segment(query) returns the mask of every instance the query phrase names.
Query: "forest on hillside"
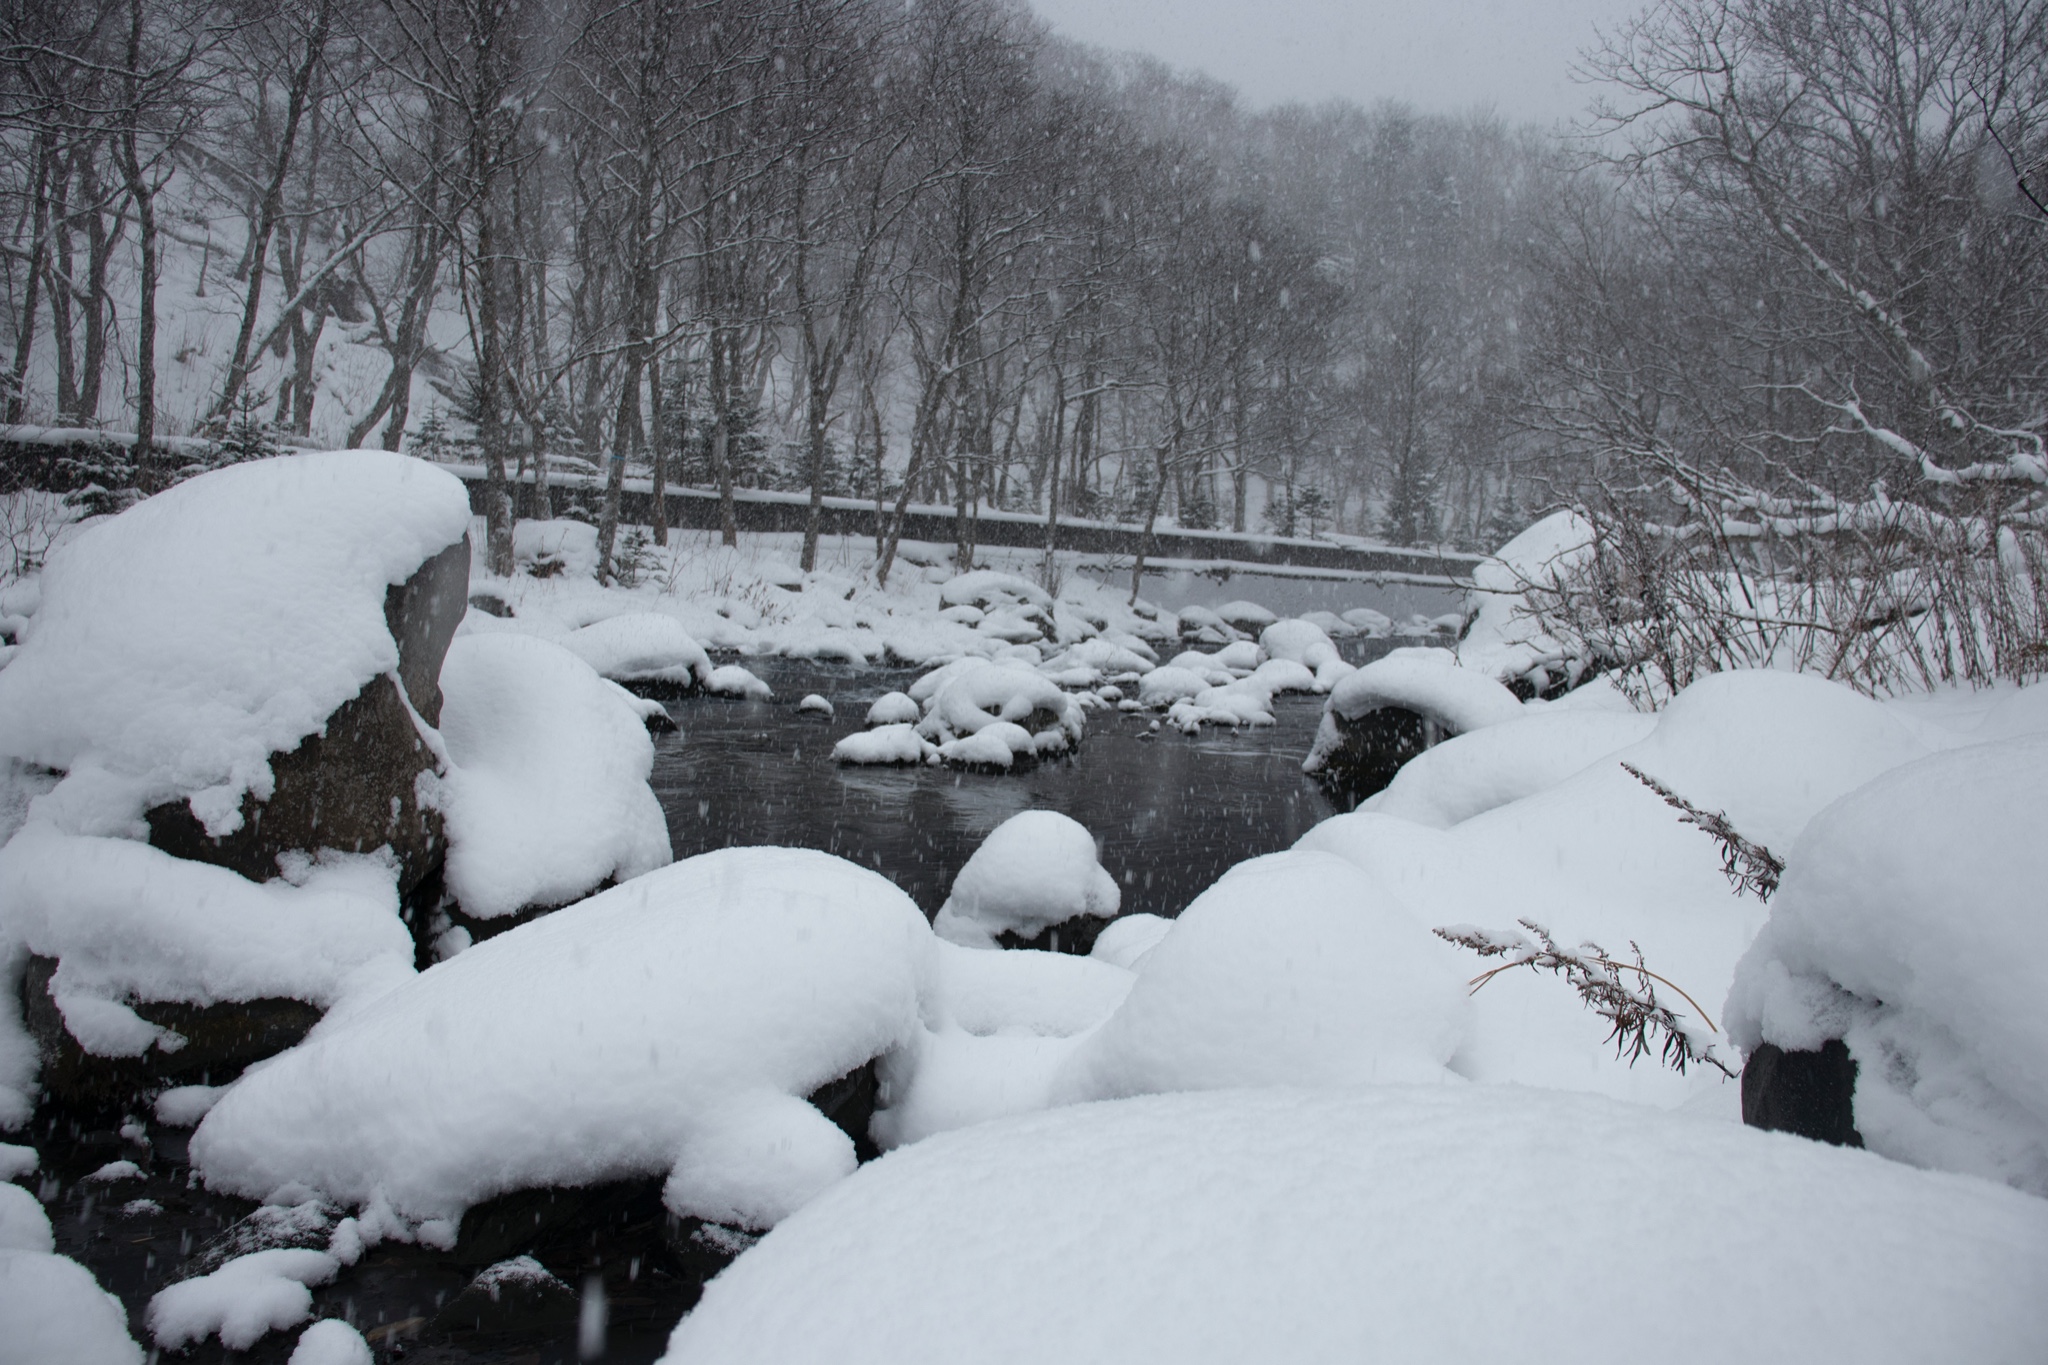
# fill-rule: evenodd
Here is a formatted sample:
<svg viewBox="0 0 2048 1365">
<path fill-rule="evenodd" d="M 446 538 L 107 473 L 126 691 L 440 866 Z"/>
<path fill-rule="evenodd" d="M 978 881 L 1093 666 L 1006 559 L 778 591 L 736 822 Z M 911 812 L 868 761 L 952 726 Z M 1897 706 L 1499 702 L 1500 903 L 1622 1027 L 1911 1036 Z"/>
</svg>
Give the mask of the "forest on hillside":
<svg viewBox="0 0 2048 1365">
<path fill-rule="evenodd" d="M 1587 117 L 1563 131 L 1388 105 L 1247 108 L 1216 81 L 1068 43 L 1006 0 L 88 0 L 6 0 L 0 23 L 0 299 L 6 420 L 129 432 L 140 487 L 175 477 L 167 435 L 233 436 L 226 446 L 374 445 L 481 462 L 494 484 L 568 471 L 656 484 L 858 495 L 900 515 L 912 501 L 1135 521 L 1492 549 L 1545 507 L 1577 504 L 1601 527 L 1599 563 L 1553 607 L 1598 646 L 1684 677 L 1787 642 L 1833 671 L 1975 677 L 2040 670 L 2042 526 L 2048 511 L 2048 5 L 2039 0 L 1666 0 L 1586 45 Z M 492 562 L 509 563 L 511 510 L 501 497 L 490 515 Z M 617 496 L 601 511 L 608 558 Z"/>
</svg>

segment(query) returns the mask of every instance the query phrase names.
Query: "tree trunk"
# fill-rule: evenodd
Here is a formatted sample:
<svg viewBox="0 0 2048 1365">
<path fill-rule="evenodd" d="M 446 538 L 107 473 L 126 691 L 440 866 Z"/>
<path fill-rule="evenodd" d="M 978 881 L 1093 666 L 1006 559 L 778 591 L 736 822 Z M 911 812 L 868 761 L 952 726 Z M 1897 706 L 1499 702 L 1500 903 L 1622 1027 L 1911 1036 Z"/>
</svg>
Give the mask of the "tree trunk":
<svg viewBox="0 0 2048 1365">
<path fill-rule="evenodd" d="M 479 396 L 479 436 L 486 472 L 487 565 L 493 574 L 507 578 L 515 572 L 514 533 L 515 512 L 508 484 L 500 408 L 503 360 L 499 330 L 497 264 L 487 185 L 479 203 L 476 253 Z"/>
<path fill-rule="evenodd" d="M 53 159 L 48 131 L 43 131 L 37 138 L 34 198 L 32 208 L 32 235 L 24 298 L 15 340 L 15 354 L 6 403 L 6 419 L 10 424 L 21 422 L 24 413 L 26 379 L 35 334 L 39 291 L 48 244 L 49 177 Z"/>
</svg>

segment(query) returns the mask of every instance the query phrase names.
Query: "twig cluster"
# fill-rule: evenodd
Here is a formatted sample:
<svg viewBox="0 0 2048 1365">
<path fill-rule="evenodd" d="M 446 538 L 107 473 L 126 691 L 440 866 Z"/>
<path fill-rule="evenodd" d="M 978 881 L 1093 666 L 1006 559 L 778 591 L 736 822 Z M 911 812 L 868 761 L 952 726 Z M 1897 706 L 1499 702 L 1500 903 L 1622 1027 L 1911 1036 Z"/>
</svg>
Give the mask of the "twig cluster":
<svg viewBox="0 0 2048 1365">
<path fill-rule="evenodd" d="M 1721 843 L 1723 872 L 1738 891 L 1747 891 L 1766 903 L 1778 887 L 1786 863 L 1767 848 L 1744 837 L 1731 825 L 1724 812 L 1708 812 L 1695 805 L 1631 764 L 1624 762 L 1620 765 L 1680 813 L 1681 823 L 1693 824 Z"/>
<path fill-rule="evenodd" d="M 1658 982 L 1684 998 L 1712 1036 L 1719 1032 L 1703 1008 L 1678 985 L 1647 968 L 1638 946 L 1631 940 L 1632 962 L 1619 962 L 1590 940 L 1574 950 L 1562 949 L 1544 927 L 1528 919 L 1518 921 L 1529 933 L 1491 931 L 1464 924 L 1435 928 L 1437 936 L 1486 957 L 1502 957 L 1507 960 L 1472 979 L 1469 986 L 1474 993 L 1497 975 L 1519 966 L 1559 974 L 1576 990 L 1585 1004 L 1611 1024 L 1610 1040 L 1629 1065 L 1657 1050 L 1662 1063 L 1683 1074 L 1691 1064 L 1710 1065 L 1731 1078 L 1738 1074 L 1719 1058 L 1710 1036 L 1703 1036 L 1657 996 Z"/>
</svg>

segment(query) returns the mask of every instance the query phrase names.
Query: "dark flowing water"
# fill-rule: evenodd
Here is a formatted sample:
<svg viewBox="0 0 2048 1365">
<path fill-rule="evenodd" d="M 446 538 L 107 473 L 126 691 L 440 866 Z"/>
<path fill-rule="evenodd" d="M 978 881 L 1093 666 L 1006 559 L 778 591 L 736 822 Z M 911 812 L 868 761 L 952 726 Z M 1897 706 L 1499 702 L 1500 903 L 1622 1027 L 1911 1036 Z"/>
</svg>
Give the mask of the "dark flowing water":
<svg viewBox="0 0 2048 1365">
<path fill-rule="evenodd" d="M 1175 915 L 1229 866 L 1248 857 L 1286 848 L 1334 809 L 1321 791 L 1299 771 L 1321 715 L 1322 697 L 1276 696 L 1273 727 L 1204 730 L 1198 738 L 1151 728 L 1152 715 L 1091 710 L 1079 753 L 1006 774 L 927 767 L 840 766 L 830 755 L 836 740 L 861 729 L 868 706 L 885 692 L 905 689 L 919 674 L 761 659 L 747 662 L 777 694 L 765 703 L 700 697 L 669 704 L 680 732 L 659 738 L 652 784 L 668 813 L 672 846 L 677 858 L 735 845 L 778 844 L 821 849 L 876 869 L 896 882 L 931 915 L 943 903 L 954 875 L 990 830 L 1020 811 L 1049 808 L 1074 818 L 1096 835 L 1102 863 L 1123 885 L 1122 912 Z M 795 705 L 807 692 L 825 696 L 837 710 L 831 719 L 796 712 Z"/>
<path fill-rule="evenodd" d="M 659 738 L 652 782 L 667 812 L 677 858 L 733 845 L 770 843 L 826 849 L 892 877 L 930 914 L 943 902 L 955 874 L 989 830 L 1023 809 L 1058 809 L 1096 834 L 1103 863 L 1124 886 L 1123 911 L 1174 915 L 1234 862 L 1287 847 L 1333 808 L 1298 768 L 1320 717 L 1321 697 L 1276 697 L 1274 726 L 1189 736 L 1151 728 L 1151 716 L 1092 711 L 1079 754 L 1002 775 L 937 768 L 840 767 L 829 756 L 834 741 L 861 727 L 869 703 L 918 674 L 762 659 L 748 662 L 777 692 L 769 703 L 698 697 L 669 704 L 680 731 Z M 342 1316 L 367 1333 L 379 1361 L 540 1365 L 579 1360 L 574 1304 L 557 1303 L 496 1336 L 477 1334 L 448 1308 L 484 1263 L 528 1251 L 580 1293 L 601 1282 L 611 1322 L 601 1360 L 617 1365 L 653 1361 L 720 1261 L 659 1209 L 659 1179 L 595 1190 L 508 1196 L 451 1255 L 388 1243 L 314 1293 L 315 1317 Z M 147 1345 L 146 1306 L 156 1291 L 190 1273 L 208 1244 L 256 1206 L 199 1189 L 185 1162 L 186 1133 L 149 1122 L 141 1138 L 121 1136 L 122 1116 L 65 1114 L 45 1106 L 29 1132 L 9 1136 L 36 1145 L 45 1167 L 31 1179 L 52 1219 L 58 1251 L 83 1261 L 129 1309 L 132 1332 Z M 286 1362 L 298 1332 L 266 1334 L 245 1354 L 225 1352 L 216 1338 L 165 1360 Z M 117 1158 L 137 1161 L 143 1175 L 108 1186 L 83 1177 Z M 813 691 L 835 703 L 835 719 L 797 713 L 796 702 Z M 1384 651 L 1373 642 L 1352 657 Z"/>
</svg>

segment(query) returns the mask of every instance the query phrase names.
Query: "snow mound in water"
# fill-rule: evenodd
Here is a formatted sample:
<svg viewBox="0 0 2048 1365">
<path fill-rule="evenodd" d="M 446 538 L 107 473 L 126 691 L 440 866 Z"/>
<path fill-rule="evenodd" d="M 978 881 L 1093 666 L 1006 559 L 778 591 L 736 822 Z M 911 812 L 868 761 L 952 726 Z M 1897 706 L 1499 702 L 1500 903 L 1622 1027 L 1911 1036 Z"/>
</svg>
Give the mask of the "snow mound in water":
<svg viewBox="0 0 2048 1365">
<path fill-rule="evenodd" d="M 0 934 L 60 963 L 50 988 L 71 1029 L 88 1051 L 107 1056 L 138 1056 L 154 1043 L 179 1045 L 122 1003 L 133 1000 L 185 1002 L 200 1005 L 288 996 L 327 1009 L 352 992 L 377 990 L 410 975 L 414 945 L 399 912 L 393 866 L 375 855 L 335 855 L 294 865 L 292 878 L 257 884 L 225 869 L 175 858 L 135 841 L 68 835 L 35 820 L 0 852 Z"/>
<path fill-rule="evenodd" d="M 1002 723 L 1034 739 L 1027 722 L 1036 722 L 1036 734 L 1058 736 L 1057 751 L 1081 740 L 1085 722 L 1080 704 L 1032 667 L 969 658 L 938 671 L 947 675 L 929 691 L 918 733 L 943 747 L 950 741 L 976 736 Z M 1014 736 L 1001 731 L 1008 753 L 1029 752 L 1035 743 L 1018 744 Z M 914 699 L 927 679 L 920 679 L 909 693 Z M 959 761 L 981 762 L 989 759 L 964 758 Z"/>
<path fill-rule="evenodd" d="M 1269 659 L 1289 661 L 1303 665 L 1313 673 L 1329 661 L 1339 658 L 1338 650 L 1328 634 L 1321 627 L 1301 619 L 1277 621 L 1264 629 L 1259 638 L 1259 647 Z"/>
<path fill-rule="evenodd" d="M 1787 855 L 1787 871 L 1768 923 L 1738 967 L 1728 1006 L 1730 1033 L 1747 1052 L 1764 1040 L 1799 1051 L 1842 1037 L 1859 1064 L 1854 1110 L 1857 1126 L 1871 1150 L 1901 1160 L 1982 1175 L 2048 1196 L 2048 969 L 2039 947 L 2048 926 L 2048 842 L 2039 837 L 2038 814 L 2048 803 L 2048 734 L 1944 752 L 1891 770 L 1822 811 Z"/>
<path fill-rule="evenodd" d="M 1062 1099 L 1080 1100 L 1179 1090 L 1274 1084 L 1319 1085 L 1449 1079 L 1443 1069 L 1463 1038 L 1467 1013 L 1464 979 L 1450 950 L 1402 911 L 1373 880 L 1339 857 L 1318 852 L 1288 852 L 1242 862 L 1191 903 L 1145 958 L 1144 968 L 1124 1005 L 1078 1050 L 1057 1088 Z"/>
<path fill-rule="evenodd" d="M 86 1267 L 69 1258 L 39 1251 L 0 1249 L 0 1365 L 142 1365 L 144 1354 L 128 1333 L 126 1311 L 118 1298 L 102 1289 Z"/>
<path fill-rule="evenodd" d="M 909 722 L 880 725 L 842 738 L 834 745 L 833 756 L 838 763 L 865 765 L 897 765 L 922 763 L 938 754 L 938 747 L 923 739 Z M 1009 756 L 1009 747 L 1003 744 L 1002 753 L 1005 767 Z"/>
<path fill-rule="evenodd" d="M 989 833 L 955 878 L 950 895 L 932 924 L 939 936 L 961 946 L 991 948 L 1005 931 L 1028 941 L 1057 923 L 1078 917 L 1113 918 L 1120 904 L 1120 891 L 1114 878 L 1099 865 L 1094 837 L 1079 822 L 1056 812 L 1035 809 L 1011 817 Z"/>
<path fill-rule="evenodd" d="M 1163 707 L 1191 698 L 1215 685 L 1207 673 L 1180 666 L 1170 665 L 1148 671 L 1140 679 L 1138 700 L 1141 705 L 1148 707 Z"/>
<path fill-rule="evenodd" d="M 1282 1359 L 1296 1365 L 1353 1365 L 1362 1360 L 1634 1363 L 1646 1349 L 1674 1365 L 1845 1360 L 1900 1365 L 1936 1360 L 2035 1362 L 2048 1354 L 2048 1205 L 1983 1183 L 1896 1166 L 1864 1154 L 1727 1124 L 1699 1123 L 1595 1098 L 1506 1087 L 1446 1086 L 1159 1096 L 1056 1111 L 950 1133 L 884 1156 L 762 1240 L 712 1283 L 671 1337 L 667 1365 L 773 1361 L 781 1365 L 948 1365 L 960 1361 L 1206 1365 Z M 1568 1349 L 1541 1325 L 1574 1316 Z M 1701 1312 L 1702 1284 L 1727 1311 Z"/>
<path fill-rule="evenodd" d="M 640 717 L 584 660 L 555 644 L 527 635 L 494 633 L 459 636 L 451 645 L 440 676 L 444 697 L 442 732 L 452 764 L 440 797 L 448 834 L 447 885 L 465 912 L 480 919 L 508 915 L 528 905 L 560 904 L 587 892 L 609 877 L 624 880 L 665 864 L 671 857 L 666 820 L 648 782 L 654 751 Z"/>
<path fill-rule="evenodd" d="M 445 471 L 410 457 L 379 451 L 347 451 L 254 461 L 198 476 L 83 531 L 51 553 L 42 580 L 42 600 L 18 652 L 0 673 L 0 755 L 70 772 L 58 790 L 80 833 L 135 835 L 146 806 L 182 796 L 217 837 L 239 828 L 243 791 L 267 798 L 272 789 L 269 754 L 291 749 L 375 677 L 395 669 L 400 656 L 384 616 L 386 591 L 467 533 L 470 513 L 463 483 Z"/>
<path fill-rule="evenodd" d="M 913 725 L 922 718 L 922 711 L 918 703 L 905 693 L 892 690 L 876 700 L 868 710 L 864 723 L 870 727 L 905 724 Z"/>
<path fill-rule="evenodd" d="M 713 694 L 748 700 L 772 700 L 773 690 L 766 682 L 744 667 L 734 664 L 712 668 L 702 683 L 704 690 Z"/>
<path fill-rule="evenodd" d="M 1307 772 L 1318 771 L 1343 742 L 1338 719 L 1354 721 L 1383 708 L 1402 708 L 1416 713 L 1453 734 L 1463 734 L 1525 715 L 1522 703 L 1490 675 L 1460 666 L 1450 651 L 1427 647 L 1399 648 L 1336 681 L 1312 750 L 1302 768 Z"/>
<path fill-rule="evenodd" d="M 1246 600 L 1236 600 L 1224 604 L 1214 609 L 1215 616 L 1235 629 L 1254 635 L 1278 621 L 1276 614 L 1260 604 Z"/>
<path fill-rule="evenodd" d="M 19 1185 L 0 1183 L 0 1250 L 43 1252 L 51 1252 L 54 1247 L 53 1231 L 48 1217 L 37 1198 Z"/>
<path fill-rule="evenodd" d="M 581 1185 L 677 1170 L 680 1194 L 704 1197 L 706 1217 L 743 1210 L 762 1223 L 809 1197 L 826 1166 L 841 1174 L 854 1168 L 853 1144 L 801 1098 L 906 1040 L 918 1026 L 918 980 L 933 942 L 923 916 L 907 896 L 880 876 L 820 852 L 772 848 L 722 850 L 669 866 L 476 945 L 337 1023 L 323 1024 L 303 1044 L 243 1078 L 208 1115 L 190 1142 L 194 1163 L 212 1186 L 257 1198 L 291 1181 L 353 1205 L 382 1199 L 407 1217 L 455 1219 L 472 1205 L 513 1189 Z M 689 1198 L 675 1212 L 701 1211 Z"/>
<path fill-rule="evenodd" d="M 567 634 L 558 643 L 590 665 L 600 676 L 624 683 L 661 683 L 685 688 L 706 684 L 712 671 L 708 655 L 683 626 L 672 617 L 651 613 L 629 613 L 600 621 Z"/>
</svg>

